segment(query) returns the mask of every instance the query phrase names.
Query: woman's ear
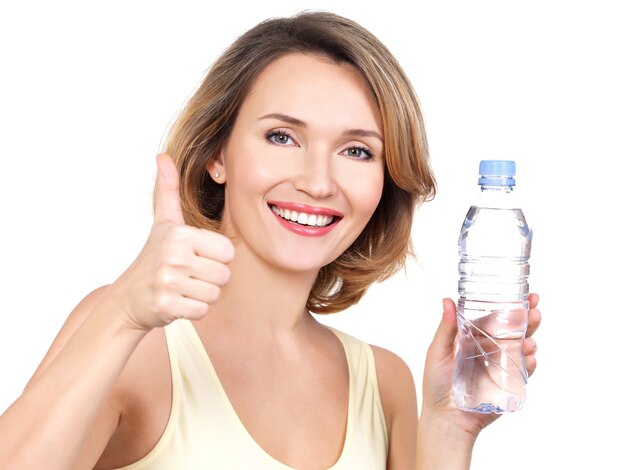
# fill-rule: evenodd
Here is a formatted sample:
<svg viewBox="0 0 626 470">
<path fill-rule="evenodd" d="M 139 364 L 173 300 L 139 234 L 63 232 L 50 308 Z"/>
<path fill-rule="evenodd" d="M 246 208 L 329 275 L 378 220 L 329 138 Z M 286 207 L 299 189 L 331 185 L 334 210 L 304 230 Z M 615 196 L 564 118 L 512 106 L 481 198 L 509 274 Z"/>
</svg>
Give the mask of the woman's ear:
<svg viewBox="0 0 626 470">
<path fill-rule="evenodd" d="M 226 180 L 225 168 L 223 160 L 223 155 L 221 151 L 216 156 L 212 158 L 207 162 L 206 169 L 210 176 L 216 183 L 221 184 L 225 184 Z"/>
</svg>

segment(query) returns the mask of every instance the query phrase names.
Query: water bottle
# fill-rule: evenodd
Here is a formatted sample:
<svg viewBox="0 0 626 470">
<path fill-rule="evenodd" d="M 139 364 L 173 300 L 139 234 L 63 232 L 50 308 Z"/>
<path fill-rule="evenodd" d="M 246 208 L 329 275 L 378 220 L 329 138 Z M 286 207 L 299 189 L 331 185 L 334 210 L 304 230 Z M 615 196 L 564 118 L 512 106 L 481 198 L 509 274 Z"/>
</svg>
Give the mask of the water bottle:
<svg viewBox="0 0 626 470">
<path fill-rule="evenodd" d="M 454 376 L 453 395 L 456 406 L 464 410 L 483 413 L 500 413 L 517 411 L 523 407 L 526 394 L 527 373 L 522 346 L 528 324 L 528 280 L 532 233 L 514 196 L 516 166 L 514 161 L 484 160 L 479 165 L 479 180 L 480 192 L 475 202 L 469 209 L 461 229 L 459 239 L 459 270 L 457 319 L 459 334 L 459 345 Z"/>
</svg>

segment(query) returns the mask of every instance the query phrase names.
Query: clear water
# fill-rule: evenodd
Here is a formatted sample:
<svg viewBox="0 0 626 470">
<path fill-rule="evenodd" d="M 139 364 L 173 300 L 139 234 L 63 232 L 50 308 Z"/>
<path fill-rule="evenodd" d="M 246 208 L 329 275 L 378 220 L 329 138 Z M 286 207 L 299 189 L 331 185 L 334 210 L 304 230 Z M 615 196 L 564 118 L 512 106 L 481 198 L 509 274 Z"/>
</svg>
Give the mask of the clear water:
<svg viewBox="0 0 626 470">
<path fill-rule="evenodd" d="M 453 394 L 456 405 L 463 409 L 484 413 L 496 413 L 511 412 L 521 409 L 525 402 L 527 375 L 522 348 L 522 343 L 527 329 L 529 260 L 532 234 L 520 209 L 495 209 L 472 206 L 468 212 L 459 237 L 459 293 L 458 308 L 459 348 L 454 379 Z"/>
</svg>

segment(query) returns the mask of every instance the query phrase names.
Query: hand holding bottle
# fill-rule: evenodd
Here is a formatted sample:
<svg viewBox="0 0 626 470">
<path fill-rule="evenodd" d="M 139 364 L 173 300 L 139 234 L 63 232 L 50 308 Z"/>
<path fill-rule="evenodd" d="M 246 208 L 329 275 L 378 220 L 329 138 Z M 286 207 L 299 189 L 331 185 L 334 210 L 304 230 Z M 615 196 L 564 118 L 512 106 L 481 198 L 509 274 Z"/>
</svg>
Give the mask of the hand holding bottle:
<svg viewBox="0 0 626 470">
<path fill-rule="evenodd" d="M 422 436 L 431 436 L 434 440 L 437 434 L 436 430 L 440 430 L 448 441 L 441 444 L 448 445 L 451 439 L 461 438 L 467 440 L 470 451 L 474 441 L 482 429 L 496 420 L 501 414 L 492 413 L 488 414 L 468 412 L 460 409 L 455 406 L 452 396 L 453 371 L 455 367 L 455 344 L 457 337 L 456 305 L 452 299 L 444 299 L 443 306 L 443 316 L 437 331 L 428 351 L 425 365 L 423 385 L 423 399 L 419 427 L 425 431 L 418 434 Z M 528 318 L 528 327 L 522 347 L 529 376 L 534 373 L 537 363 L 535 358 L 536 344 L 532 336 L 539 326 L 541 319 L 541 312 L 537 309 L 539 298 L 538 294 L 530 294 L 528 298 L 530 308 Z"/>
<path fill-rule="evenodd" d="M 158 172 L 155 199 L 154 222 L 146 243 L 139 255 L 126 271 L 109 287 L 109 296 L 126 316 L 129 327 L 147 330 L 164 326 L 179 318 L 198 319 L 207 314 L 210 305 L 218 299 L 221 288 L 228 282 L 230 271 L 227 265 L 234 258 L 234 247 L 228 238 L 216 232 L 191 226 L 185 224 L 179 194 L 178 173 L 169 155 L 162 154 L 157 157 Z"/>
</svg>

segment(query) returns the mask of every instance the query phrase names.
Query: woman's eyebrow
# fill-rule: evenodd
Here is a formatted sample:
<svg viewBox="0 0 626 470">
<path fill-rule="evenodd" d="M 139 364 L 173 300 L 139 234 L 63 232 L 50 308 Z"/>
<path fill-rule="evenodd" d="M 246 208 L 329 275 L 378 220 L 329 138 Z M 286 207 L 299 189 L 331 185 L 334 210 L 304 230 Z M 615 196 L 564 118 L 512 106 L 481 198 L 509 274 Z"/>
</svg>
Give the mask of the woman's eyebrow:
<svg viewBox="0 0 626 470">
<path fill-rule="evenodd" d="M 259 120 L 268 119 L 276 119 L 295 126 L 306 128 L 307 126 L 306 122 L 292 116 L 281 113 L 271 113 L 260 117 Z M 349 129 L 342 133 L 345 135 L 350 136 L 369 137 L 373 137 L 378 139 L 383 143 L 383 138 L 377 131 L 361 129 Z"/>
<path fill-rule="evenodd" d="M 374 137 L 378 139 L 383 143 L 383 139 L 381 135 L 377 132 L 372 130 L 358 129 L 351 129 L 344 132 L 344 135 L 352 136 L 367 137 Z"/>
<path fill-rule="evenodd" d="M 277 119 L 290 124 L 301 127 L 307 127 L 307 124 L 303 121 L 294 117 L 285 114 L 279 113 L 270 113 L 259 118 L 259 120 L 268 119 Z"/>
</svg>

